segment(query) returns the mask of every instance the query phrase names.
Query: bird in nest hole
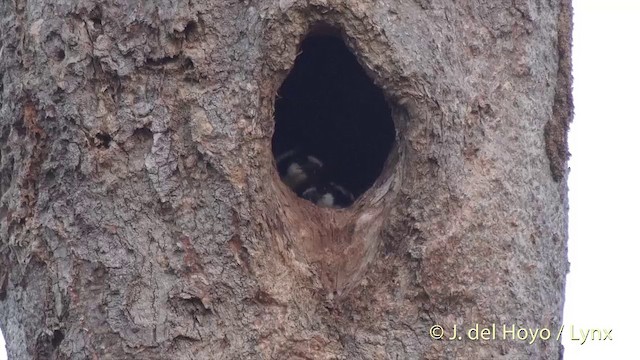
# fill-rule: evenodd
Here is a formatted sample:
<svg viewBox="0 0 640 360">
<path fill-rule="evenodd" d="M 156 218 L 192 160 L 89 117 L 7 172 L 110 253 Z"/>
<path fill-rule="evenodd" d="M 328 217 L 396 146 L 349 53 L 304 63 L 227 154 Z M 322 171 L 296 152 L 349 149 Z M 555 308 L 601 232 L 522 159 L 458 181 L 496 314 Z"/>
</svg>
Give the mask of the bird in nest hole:
<svg viewBox="0 0 640 360">
<path fill-rule="evenodd" d="M 324 162 L 316 156 L 295 149 L 284 152 L 276 158 L 277 169 L 282 181 L 300 197 L 312 202 L 318 206 L 330 208 L 344 208 L 350 206 L 354 200 L 353 194 L 343 186 L 338 184 L 331 179 Z"/>
</svg>

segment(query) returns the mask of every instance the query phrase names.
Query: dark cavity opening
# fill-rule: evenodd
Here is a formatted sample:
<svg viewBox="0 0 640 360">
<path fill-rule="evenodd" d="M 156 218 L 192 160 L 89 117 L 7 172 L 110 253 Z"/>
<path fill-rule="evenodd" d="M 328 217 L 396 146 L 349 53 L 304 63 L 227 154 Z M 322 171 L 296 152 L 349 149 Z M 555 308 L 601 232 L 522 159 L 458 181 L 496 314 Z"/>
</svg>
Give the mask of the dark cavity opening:
<svg viewBox="0 0 640 360">
<path fill-rule="evenodd" d="M 112 139 L 110 135 L 103 133 L 97 133 L 95 136 L 97 140 L 97 144 L 96 144 L 98 148 L 108 148 Z"/>
<path fill-rule="evenodd" d="M 381 172 L 395 139 L 395 130 L 390 108 L 381 89 L 375 85 L 341 39 L 337 36 L 323 34 L 309 35 L 300 45 L 300 52 L 292 69 L 278 91 L 275 104 L 275 130 L 272 141 L 272 148 L 281 179 L 300 196 L 322 206 L 339 208 L 348 206 L 374 184 Z M 296 161 L 308 176 L 302 183 L 291 173 L 290 165 Z M 335 202 L 329 204 L 323 194 L 332 193 Z M 321 161 L 320 169 L 315 161 L 310 163 L 309 155 Z M 345 197 L 342 189 L 352 194 L 353 198 Z"/>
<path fill-rule="evenodd" d="M 59 329 L 56 329 L 53 333 L 52 340 L 51 338 L 52 346 L 55 348 L 57 348 L 61 343 L 64 339 L 65 335 L 63 331 Z"/>
</svg>

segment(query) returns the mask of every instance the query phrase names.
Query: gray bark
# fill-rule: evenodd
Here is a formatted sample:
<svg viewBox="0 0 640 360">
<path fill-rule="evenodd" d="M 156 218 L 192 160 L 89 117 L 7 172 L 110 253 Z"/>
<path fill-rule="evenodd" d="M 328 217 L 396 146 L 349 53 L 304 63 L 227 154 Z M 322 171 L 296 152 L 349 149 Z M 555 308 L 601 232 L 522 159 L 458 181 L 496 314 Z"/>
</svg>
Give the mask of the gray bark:
<svg viewBox="0 0 640 360">
<path fill-rule="evenodd" d="M 198 359 L 396 359 L 450 358 L 559 359 L 563 349 L 554 336 L 561 326 L 567 258 L 566 130 L 572 117 L 570 63 L 571 10 L 569 0 L 463 1 L 242 1 L 35 1 L 13 0 L 0 3 L 0 92 L 0 323 L 10 358 L 112 359 L 145 358 Z M 342 31 L 345 42 L 389 99 L 398 133 L 396 145 L 379 180 L 353 207 L 338 211 L 319 208 L 294 196 L 279 180 L 270 148 L 275 93 L 295 61 L 297 46 L 312 25 L 320 21 Z M 437 323 L 447 330 L 493 325 L 551 329 L 550 340 L 434 340 L 429 331 Z"/>
</svg>

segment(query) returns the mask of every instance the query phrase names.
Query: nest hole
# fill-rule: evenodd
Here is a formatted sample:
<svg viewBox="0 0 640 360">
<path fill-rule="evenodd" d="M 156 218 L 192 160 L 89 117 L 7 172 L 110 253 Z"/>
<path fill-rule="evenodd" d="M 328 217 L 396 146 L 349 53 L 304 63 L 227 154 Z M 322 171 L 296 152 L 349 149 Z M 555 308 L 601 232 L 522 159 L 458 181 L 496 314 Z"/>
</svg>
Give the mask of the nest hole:
<svg viewBox="0 0 640 360">
<path fill-rule="evenodd" d="M 322 206 L 337 208 L 347 207 L 372 186 L 380 175 L 395 141 L 396 133 L 389 106 L 382 91 L 370 78 L 340 37 L 326 31 L 308 35 L 301 43 L 298 56 L 292 69 L 278 90 L 275 103 L 275 129 L 272 141 L 272 149 L 280 177 L 297 195 Z M 326 193 L 331 193 L 334 199 L 327 199 Z M 297 164 L 298 168 L 291 168 L 291 164 Z M 350 195 L 345 198 L 343 189 Z M 299 169 L 305 174 L 299 177 Z"/>
</svg>

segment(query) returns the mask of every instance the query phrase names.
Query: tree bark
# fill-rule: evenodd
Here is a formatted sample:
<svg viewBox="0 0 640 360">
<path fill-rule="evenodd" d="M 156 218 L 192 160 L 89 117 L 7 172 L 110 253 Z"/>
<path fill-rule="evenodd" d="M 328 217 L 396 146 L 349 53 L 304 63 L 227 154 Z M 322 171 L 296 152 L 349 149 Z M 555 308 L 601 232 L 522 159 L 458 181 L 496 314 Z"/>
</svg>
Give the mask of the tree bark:
<svg viewBox="0 0 640 360">
<path fill-rule="evenodd" d="M 463 1 L 341 1 L 337 0 L 223 1 L 29 1 L 1 2 L 0 217 L 0 323 L 10 359 L 154 359 L 453 359 L 561 359 L 562 347 L 556 336 L 561 328 L 567 258 L 567 128 L 572 116 L 570 63 L 571 9 L 569 0 Z M 343 210 L 322 209 L 293 195 L 279 179 L 271 150 L 275 93 L 293 65 L 299 43 L 318 22 L 340 30 L 342 38 L 390 102 L 397 131 L 396 144 L 378 181 L 352 206 Z M 550 330 L 550 339 L 520 339 L 519 328 Z M 495 338 L 474 340 L 468 329 L 497 326 Z M 444 327 L 446 338 L 436 339 L 435 324 Z M 448 340 L 456 324 L 461 339 Z"/>
</svg>

